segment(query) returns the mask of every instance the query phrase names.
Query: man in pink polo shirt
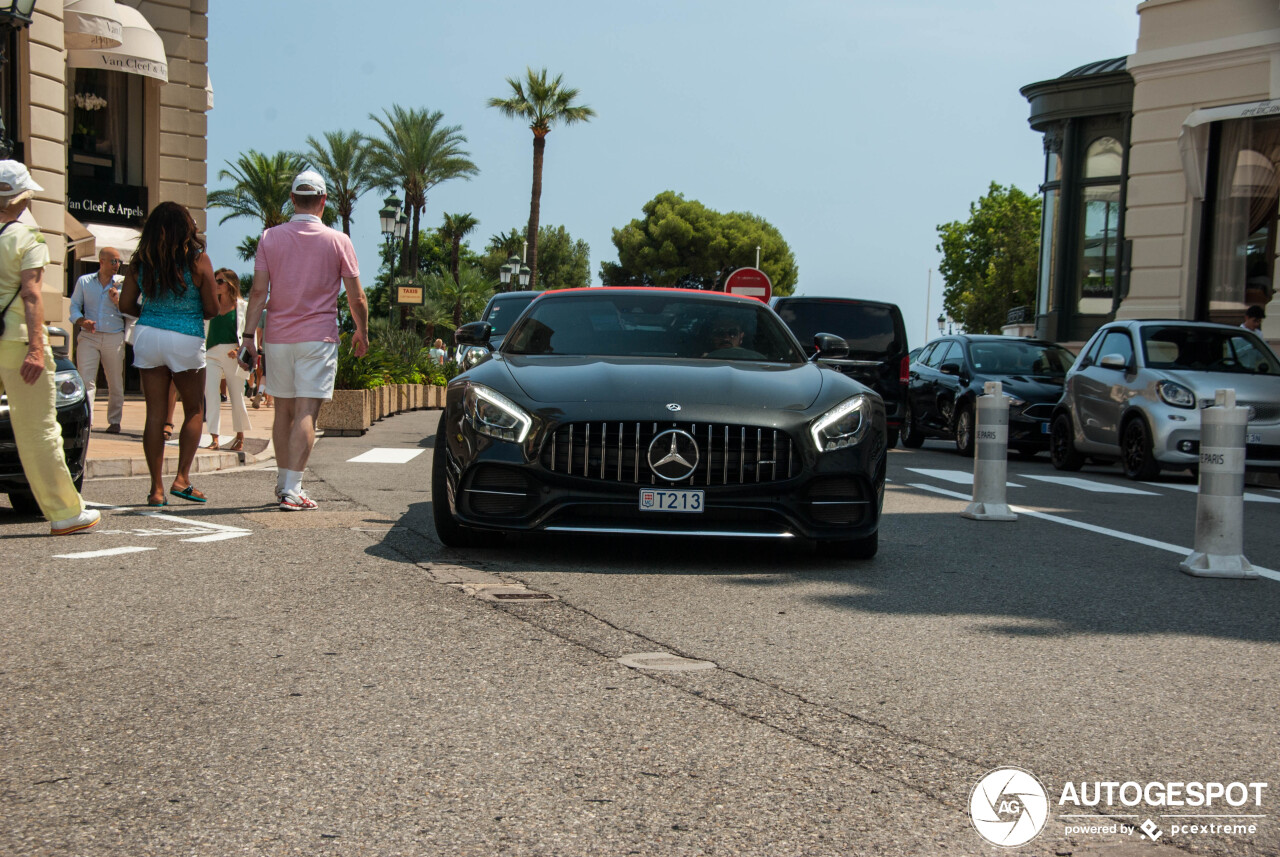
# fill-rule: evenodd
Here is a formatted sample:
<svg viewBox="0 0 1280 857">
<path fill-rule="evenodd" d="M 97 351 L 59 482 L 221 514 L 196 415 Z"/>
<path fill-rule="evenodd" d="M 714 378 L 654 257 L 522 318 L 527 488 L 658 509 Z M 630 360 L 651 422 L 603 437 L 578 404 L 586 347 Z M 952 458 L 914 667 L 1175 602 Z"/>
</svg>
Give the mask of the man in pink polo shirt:
<svg viewBox="0 0 1280 857">
<path fill-rule="evenodd" d="M 247 366 L 257 360 L 253 334 L 269 299 L 263 347 L 267 365 L 266 393 L 275 399 L 273 442 L 278 465 L 276 492 L 280 508 L 287 511 L 315 510 L 316 504 L 302 488 L 301 480 L 315 441 L 315 420 L 322 402 L 332 398 L 336 369 L 339 331 L 337 309 L 338 289 L 345 288 L 355 329 L 351 346 L 358 357 L 367 352 L 368 303 L 360 283 L 356 254 L 348 236 L 323 224 L 320 217 L 327 199 L 324 178 L 308 169 L 294 178 L 290 195 L 296 213 L 289 222 L 264 231 L 258 243 L 253 286 L 250 295 L 242 344 L 248 352 Z"/>
</svg>

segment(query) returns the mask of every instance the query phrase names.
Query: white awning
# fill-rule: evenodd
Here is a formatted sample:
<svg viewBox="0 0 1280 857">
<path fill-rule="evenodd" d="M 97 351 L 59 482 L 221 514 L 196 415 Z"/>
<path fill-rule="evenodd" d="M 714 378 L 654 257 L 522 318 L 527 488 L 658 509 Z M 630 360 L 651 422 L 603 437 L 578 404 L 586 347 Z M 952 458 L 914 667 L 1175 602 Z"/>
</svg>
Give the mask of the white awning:
<svg viewBox="0 0 1280 857">
<path fill-rule="evenodd" d="M 67 242 L 67 249 L 74 251 L 75 259 L 86 259 L 95 257 L 97 253 L 94 235 L 70 213 L 65 213 L 65 221 L 64 226 Z"/>
<path fill-rule="evenodd" d="M 140 229 L 134 227 L 95 223 L 85 223 L 84 227 L 94 236 L 98 250 L 107 247 L 112 247 L 119 251 L 125 263 L 130 261 L 135 250 L 141 233 Z"/>
<path fill-rule="evenodd" d="M 64 43 L 67 50 L 99 50 L 119 47 L 123 42 L 123 26 L 115 11 L 117 4 L 112 0 L 67 0 L 64 5 Z"/>
<path fill-rule="evenodd" d="M 1205 195 L 1209 133 L 1209 126 L 1212 122 L 1246 118 L 1276 116 L 1280 115 L 1280 99 L 1197 109 L 1192 112 L 1183 123 L 1178 140 L 1179 151 L 1188 187 L 1194 198 L 1203 199 Z"/>
<path fill-rule="evenodd" d="M 123 30 L 122 43 L 119 47 L 87 50 L 68 50 L 68 68 L 90 68 L 123 72 L 141 75 L 167 82 L 167 57 L 162 40 L 140 12 L 131 7 L 114 2 L 114 12 L 121 22 Z"/>
</svg>

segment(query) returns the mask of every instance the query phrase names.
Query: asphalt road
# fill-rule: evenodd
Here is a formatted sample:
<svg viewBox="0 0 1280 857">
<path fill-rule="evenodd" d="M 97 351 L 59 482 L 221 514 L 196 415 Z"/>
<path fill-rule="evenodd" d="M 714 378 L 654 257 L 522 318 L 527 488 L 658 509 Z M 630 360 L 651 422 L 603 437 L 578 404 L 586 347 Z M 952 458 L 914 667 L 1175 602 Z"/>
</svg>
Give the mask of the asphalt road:
<svg viewBox="0 0 1280 857">
<path fill-rule="evenodd" d="M 1036 775 L 1050 796 L 1045 830 L 1016 854 L 1280 854 L 1277 648 L 1280 582 L 1191 579 L 1176 568 L 1193 541 L 1196 499 L 1188 476 L 1138 486 L 1111 468 L 1088 467 L 1065 484 L 1047 461 L 1009 462 L 1009 502 L 1022 511 L 1015 523 L 964 520 L 971 464 L 931 441 L 922 451 L 893 451 L 880 554 L 872 562 L 832 561 L 798 545 L 516 538 L 467 552 L 442 549 L 431 526 L 429 476 L 436 411 L 386 419 L 361 438 L 323 438 L 306 482 L 321 511 L 296 515 L 273 511 L 271 469 L 201 476 L 210 504 L 110 510 L 102 534 L 51 540 L 46 524 L 0 509 L 0 534 L 8 560 L 0 612 L 0 854 L 729 854 L 736 855 L 995 854 L 969 823 L 970 792 L 988 770 L 1016 765 Z M 1057 803 L 1066 782 L 1267 782 L 1260 806 L 1090 808 Z M 1257 566 L 1280 570 L 1280 491 L 1249 489 L 1245 553 Z M 1178 833 L 1190 813 L 1251 815 L 1252 834 Z M 98 480 L 86 486 L 88 500 L 119 507 L 143 500 L 144 480 Z M 657 652 L 715 665 L 685 672 L 625 666 L 620 657 Z M 1160 835 L 1067 833 L 1069 827 L 1150 821 Z"/>
</svg>

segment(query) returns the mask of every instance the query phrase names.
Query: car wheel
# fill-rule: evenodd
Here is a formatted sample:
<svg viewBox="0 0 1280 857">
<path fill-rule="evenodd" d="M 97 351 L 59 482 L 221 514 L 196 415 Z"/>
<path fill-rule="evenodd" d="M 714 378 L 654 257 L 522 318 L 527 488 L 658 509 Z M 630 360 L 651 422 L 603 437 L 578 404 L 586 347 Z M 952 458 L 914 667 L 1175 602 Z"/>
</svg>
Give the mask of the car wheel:
<svg viewBox="0 0 1280 857">
<path fill-rule="evenodd" d="M 1121 462 L 1125 475 L 1134 481 L 1150 481 L 1157 478 L 1161 469 L 1153 454 L 1150 433 L 1143 418 L 1134 416 L 1122 428 L 1121 447 L 1122 454 Z"/>
<path fill-rule="evenodd" d="M 904 447 L 913 449 L 922 447 L 925 437 L 914 419 L 914 415 L 909 403 L 904 406 L 904 411 L 901 429 L 901 442 Z"/>
<path fill-rule="evenodd" d="M 15 512 L 21 515 L 33 515 L 40 516 L 42 512 L 34 496 L 31 492 L 19 491 L 13 491 L 8 494 L 10 504 Z"/>
<path fill-rule="evenodd" d="M 892 449 L 898 445 L 900 434 L 900 429 L 897 427 L 888 427 L 886 431 L 886 449 Z"/>
<path fill-rule="evenodd" d="M 432 466 L 432 509 L 435 526 L 440 541 L 446 546 L 460 548 L 473 546 L 476 540 L 474 531 L 458 523 L 449 508 L 446 463 L 446 430 L 445 417 L 442 415 L 437 431 Z"/>
<path fill-rule="evenodd" d="M 878 551 L 878 530 L 867 536 L 857 539 L 824 542 L 820 544 L 820 551 L 826 556 L 858 560 L 865 560 L 874 558 Z"/>
<path fill-rule="evenodd" d="M 967 405 L 961 405 L 957 411 L 955 422 L 955 443 L 957 451 L 963 456 L 972 457 L 974 453 L 975 430 L 974 423 L 974 413 L 972 407 Z"/>
<path fill-rule="evenodd" d="M 1053 466 L 1058 470 L 1065 471 L 1079 471 L 1084 463 L 1084 457 L 1074 447 L 1070 417 L 1065 414 L 1059 414 L 1052 423 L 1050 437 L 1050 453 Z"/>
</svg>

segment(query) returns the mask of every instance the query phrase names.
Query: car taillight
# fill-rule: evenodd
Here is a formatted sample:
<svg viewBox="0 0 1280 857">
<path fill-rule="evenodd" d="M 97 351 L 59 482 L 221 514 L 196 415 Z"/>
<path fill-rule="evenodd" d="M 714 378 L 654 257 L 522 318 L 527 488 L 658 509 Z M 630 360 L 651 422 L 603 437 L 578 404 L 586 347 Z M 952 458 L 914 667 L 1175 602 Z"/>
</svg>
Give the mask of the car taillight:
<svg viewBox="0 0 1280 857">
<path fill-rule="evenodd" d="M 900 366 L 900 383 L 906 385 L 909 381 L 909 376 L 910 356 L 903 356 Z"/>
</svg>

